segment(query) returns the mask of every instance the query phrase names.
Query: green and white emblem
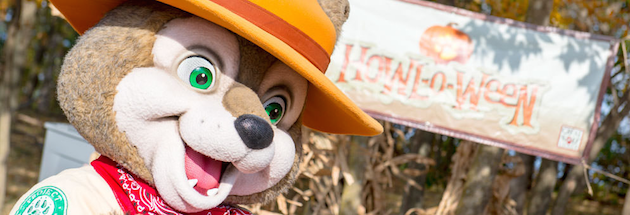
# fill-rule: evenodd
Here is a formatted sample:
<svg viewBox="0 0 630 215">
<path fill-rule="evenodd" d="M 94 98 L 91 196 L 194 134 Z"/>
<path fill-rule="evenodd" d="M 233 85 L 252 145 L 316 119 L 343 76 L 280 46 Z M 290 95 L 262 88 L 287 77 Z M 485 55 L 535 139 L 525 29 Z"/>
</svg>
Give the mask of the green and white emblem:
<svg viewBox="0 0 630 215">
<path fill-rule="evenodd" d="M 45 186 L 36 190 L 29 195 L 23 202 L 20 206 L 15 215 L 65 215 L 67 211 L 67 199 L 65 195 L 59 188 L 52 186 Z"/>
</svg>

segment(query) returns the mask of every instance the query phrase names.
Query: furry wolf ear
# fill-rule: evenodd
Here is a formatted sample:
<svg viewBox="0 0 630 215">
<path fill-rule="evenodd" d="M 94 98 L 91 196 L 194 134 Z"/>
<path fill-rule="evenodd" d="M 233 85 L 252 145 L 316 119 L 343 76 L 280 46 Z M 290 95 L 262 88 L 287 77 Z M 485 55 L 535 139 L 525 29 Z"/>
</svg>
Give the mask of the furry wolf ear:
<svg viewBox="0 0 630 215">
<path fill-rule="evenodd" d="M 335 28 L 338 39 L 341 32 L 341 28 L 349 16 L 350 8 L 348 0 L 318 0 L 319 3 L 324 11 L 331 20 Z"/>
</svg>

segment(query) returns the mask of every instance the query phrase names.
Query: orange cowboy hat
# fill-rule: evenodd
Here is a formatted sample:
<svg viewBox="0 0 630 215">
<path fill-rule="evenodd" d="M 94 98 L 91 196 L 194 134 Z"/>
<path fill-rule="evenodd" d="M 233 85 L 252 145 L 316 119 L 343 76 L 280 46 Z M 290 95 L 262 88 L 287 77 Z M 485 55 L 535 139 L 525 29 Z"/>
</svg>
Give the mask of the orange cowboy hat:
<svg viewBox="0 0 630 215">
<path fill-rule="evenodd" d="M 164 3 L 188 12 L 217 24 L 253 42 L 282 61 L 300 74 L 309 81 L 309 88 L 302 120 L 304 125 L 313 129 L 329 133 L 363 135 L 379 135 L 383 130 L 382 126 L 359 108 L 324 75 L 330 61 L 330 57 L 336 41 L 336 33 L 333 25 L 316 0 L 157 0 Z M 127 0 L 51 0 L 52 4 L 62 13 L 75 30 L 81 34 L 98 23 L 101 18 L 109 11 Z"/>
</svg>

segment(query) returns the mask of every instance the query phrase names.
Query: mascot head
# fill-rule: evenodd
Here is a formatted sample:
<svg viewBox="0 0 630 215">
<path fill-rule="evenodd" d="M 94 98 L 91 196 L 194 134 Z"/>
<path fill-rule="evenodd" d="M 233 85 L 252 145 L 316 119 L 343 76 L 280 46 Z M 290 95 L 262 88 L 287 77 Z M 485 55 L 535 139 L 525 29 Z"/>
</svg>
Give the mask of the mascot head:
<svg viewBox="0 0 630 215">
<path fill-rule="evenodd" d="M 248 203 L 267 202 L 288 188 L 294 181 L 301 156 L 301 125 L 320 131 L 345 134 L 374 135 L 382 131 L 381 126 L 357 107 L 325 77 L 324 73 L 328 65 L 340 27 L 348 15 L 348 3 L 344 0 L 131 0 L 53 0 L 52 2 L 82 36 L 66 57 L 58 83 L 59 101 L 69 120 L 98 152 L 119 164 L 154 187 L 168 204 L 179 211 L 195 212 L 215 207 L 222 203 Z"/>
</svg>

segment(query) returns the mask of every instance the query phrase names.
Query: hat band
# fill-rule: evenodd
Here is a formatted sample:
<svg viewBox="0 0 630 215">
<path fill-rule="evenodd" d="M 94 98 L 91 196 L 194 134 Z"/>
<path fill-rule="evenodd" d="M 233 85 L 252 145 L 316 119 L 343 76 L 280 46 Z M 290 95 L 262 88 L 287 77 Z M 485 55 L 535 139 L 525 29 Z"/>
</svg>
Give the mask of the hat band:
<svg viewBox="0 0 630 215">
<path fill-rule="evenodd" d="M 324 73 L 326 70 L 330 61 L 330 57 L 323 47 L 322 47 L 314 40 L 299 29 L 267 10 L 247 0 L 209 0 L 227 9 L 243 18 L 284 42 L 306 58 L 317 68 Z"/>
</svg>

